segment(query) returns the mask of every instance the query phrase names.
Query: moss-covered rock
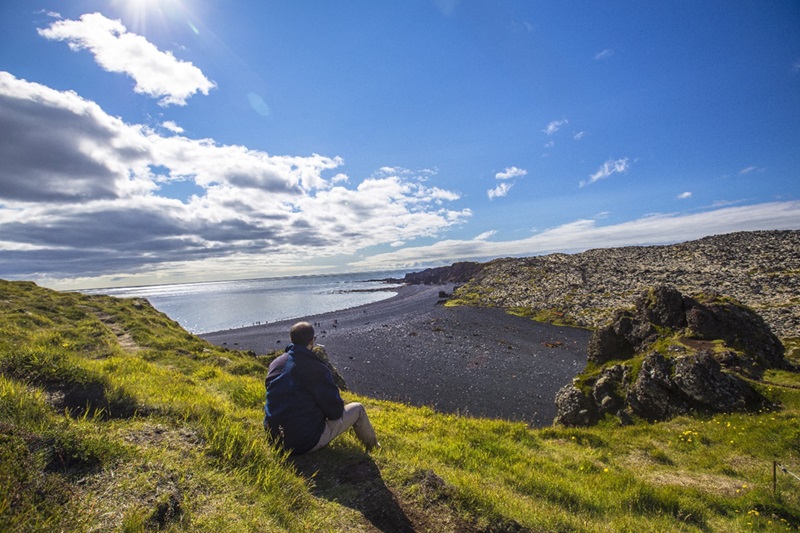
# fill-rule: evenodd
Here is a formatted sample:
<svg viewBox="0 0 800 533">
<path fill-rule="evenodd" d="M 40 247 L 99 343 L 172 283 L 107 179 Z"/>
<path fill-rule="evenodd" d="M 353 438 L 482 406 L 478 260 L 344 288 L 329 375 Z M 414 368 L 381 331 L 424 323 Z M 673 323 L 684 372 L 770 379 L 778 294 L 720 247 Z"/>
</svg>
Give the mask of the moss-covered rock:
<svg viewBox="0 0 800 533">
<path fill-rule="evenodd" d="M 660 286 L 644 291 L 638 298 L 634 309 L 617 312 L 612 322 L 594 332 L 589 342 L 587 370 L 574 383 L 563 388 L 556 397 L 558 413 L 556 423 L 566 425 L 591 425 L 607 415 L 617 415 L 625 423 L 633 416 L 652 421 L 667 419 L 692 412 L 726 412 L 756 410 L 766 407 L 768 402 L 752 388 L 747 380 L 758 379 L 766 369 L 790 369 L 793 365 L 785 359 L 783 345 L 757 313 L 730 298 L 717 295 L 704 295 L 697 299 L 683 295 L 672 287 Z"/>
</svg>

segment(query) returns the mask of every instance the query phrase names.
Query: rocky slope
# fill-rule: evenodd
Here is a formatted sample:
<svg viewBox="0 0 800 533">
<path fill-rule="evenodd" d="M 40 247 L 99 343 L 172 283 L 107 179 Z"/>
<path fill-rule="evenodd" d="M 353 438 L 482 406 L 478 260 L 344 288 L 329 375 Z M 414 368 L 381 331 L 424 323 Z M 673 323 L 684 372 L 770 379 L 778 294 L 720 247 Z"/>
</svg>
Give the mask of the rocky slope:
<svg viewBox="0 0 800 533">
<path fill-rule="evenodd" d="M 783 338 L 800 337 L 800 230 L 743 232 L 714 236 L 675 245 L 595 249 L 576 254 L 554 254 L 536 257 L 499 259 L 468 269 L 458 268 L 458 274 L 470 272 L 472 279 L 456 291 L 455 296 L 460 303 L 508 308 L 521 308 L 550 320 L 583 327 L 596 328 L 609 322 L 616 310 L 631 307 L 636 297 L 649 287 L 667 284 L 684 294 L 693 295 L 713 292 L 732 297 L 761 315 L 776 335 Z M 434 269 L 436 278 L 454 279 L 445 272 Z M 415 282 L 425 282 L 422 275 Z"/>
</svg>

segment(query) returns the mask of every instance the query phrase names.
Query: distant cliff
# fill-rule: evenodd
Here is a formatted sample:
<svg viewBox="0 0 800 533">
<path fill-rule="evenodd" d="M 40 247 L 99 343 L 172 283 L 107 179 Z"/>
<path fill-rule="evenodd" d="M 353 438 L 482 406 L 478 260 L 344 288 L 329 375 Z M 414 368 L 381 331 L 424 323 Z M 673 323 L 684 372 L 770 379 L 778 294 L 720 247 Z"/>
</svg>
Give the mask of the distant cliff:
<svg viewBox="0 0 800 533">
<path fill-rule="evenodd" d="M 457 262 L 450 266 L 431 268 L 419 272 L 406 274 L 403 281 L 412 284 L 425 284 L 434 285 L 450 283 L 464 283 L 470 280 L 483 268 L 483 264 L 475 262 Z"/>
<path fill-rule="evenodd" d="M 742 232 L 714 236 L 679 244 L 660 246 L 638 246 L 590 250 L 576 254 L 553 254 L 539 257 L 497 259 L 486 263 L 460 263 L 407 276 L 410 283 L 463 282 L 468 275 L 471 279 L 455 292 L 454 303 L 519 309 L 541 319 L 584 327 L 596 328 L 608 322 L 616 310 L 631 307 L 637 295 L 647 288 L 659 285 L 671 286 L 686 294 L 715 293 L 731 296 L 759 313 L 778 337 L 800 337 L 800 230 Z"/>
</svg>

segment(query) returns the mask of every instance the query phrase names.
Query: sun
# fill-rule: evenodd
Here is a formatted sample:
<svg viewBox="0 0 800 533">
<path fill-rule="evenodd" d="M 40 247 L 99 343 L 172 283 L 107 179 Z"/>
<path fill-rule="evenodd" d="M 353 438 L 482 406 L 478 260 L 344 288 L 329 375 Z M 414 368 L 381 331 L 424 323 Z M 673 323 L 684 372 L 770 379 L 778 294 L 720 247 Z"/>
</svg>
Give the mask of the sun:
<svg viewBox="0 0 800 533">
<path fill-rule="evenodd" d="M 148 31 L 166 31 L 176 23 L 188 24 L 190 28 L 194 26 L 191 21 L 190 12 L 186 4 L 186 0 L 114 0 L 113 5 L 122 15 L 128 29 L 138 34 L 147 35 Z"/>
</svg>

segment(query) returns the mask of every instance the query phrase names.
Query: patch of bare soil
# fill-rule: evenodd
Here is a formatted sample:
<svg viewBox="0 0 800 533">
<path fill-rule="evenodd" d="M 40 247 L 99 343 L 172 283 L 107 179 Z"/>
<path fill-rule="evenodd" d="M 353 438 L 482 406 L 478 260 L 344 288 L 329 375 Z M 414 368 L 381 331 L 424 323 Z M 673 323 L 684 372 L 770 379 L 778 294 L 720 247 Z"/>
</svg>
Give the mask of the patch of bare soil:
<svg viewBox="0 0 800 533">
<path fill-rule="evenodd" d="M 99 313 L 95 313 L 102 323 L 108 327 L 117 336 L 117 341 L 121 348 L 127 352 L 136 352 L 142 350 L 143 348 L 135 342 L 131 335 L 127 332 L 118 324 L 113 316 L 105 313 Z"/>
</svg>

